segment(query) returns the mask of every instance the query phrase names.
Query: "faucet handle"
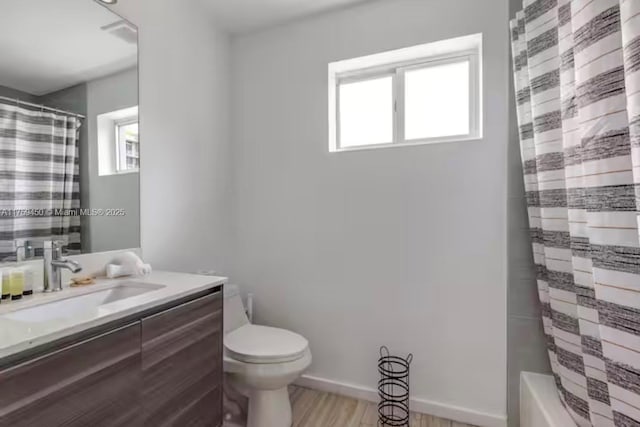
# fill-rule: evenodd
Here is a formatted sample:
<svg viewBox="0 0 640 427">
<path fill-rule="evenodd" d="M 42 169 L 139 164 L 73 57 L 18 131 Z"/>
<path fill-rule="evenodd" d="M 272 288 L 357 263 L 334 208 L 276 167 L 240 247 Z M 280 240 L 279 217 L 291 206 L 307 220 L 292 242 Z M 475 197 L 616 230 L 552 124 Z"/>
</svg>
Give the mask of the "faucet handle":
<svg viewBox="0 0 640 427">
<path fill-rule="evenodd" d="M 67 243 L 60 240 L 53 240 L 51 241 L 44 241 L 44 250 L 45 254 L 49 251 L 52 259 L 59 259 L 62 255 L 62 247 Z"/>
<path fill-rule="evenodd" d="M 64 241 L 60 240 L 52 240 L 50 241 L 44 241 L 44 248 L 45 250 L 50 249 L 56 250 L 57 249 L 61 249 L 65 243 Z"/>
<path fill-rule="evenodd" d="M 14 251 L 16 254 L 16 261 L 20 262 L 34 257 L 34 246 L 32 241 L 24 239 L 15 239 L 14 242 Z"/>
</svg>

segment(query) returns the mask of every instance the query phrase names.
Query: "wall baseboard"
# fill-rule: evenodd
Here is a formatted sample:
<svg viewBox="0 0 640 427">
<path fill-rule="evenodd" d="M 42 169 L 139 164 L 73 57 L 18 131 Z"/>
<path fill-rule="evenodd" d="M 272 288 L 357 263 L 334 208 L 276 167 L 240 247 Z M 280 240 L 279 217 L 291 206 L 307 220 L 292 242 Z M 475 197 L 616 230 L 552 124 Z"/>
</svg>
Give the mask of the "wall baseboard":
<svg viewBox="0 0 640 427">
<path fill-rule="evenodd" d="M 429 414 L 442 418 L 469 424 L 480 427 L 507 427 L 507 419 L 506 415 L 489 414 L 470 409 L 424 399 L 416 398 L 410 398 L 410 405 L 412 410 L 421 413 Z M 294 384 L 304 387 L 372 402 L 378 402 L 378 397 L 377 390 L 355 385 L 317 377 L 309 375 L 303 375 Z"/>
</svg>

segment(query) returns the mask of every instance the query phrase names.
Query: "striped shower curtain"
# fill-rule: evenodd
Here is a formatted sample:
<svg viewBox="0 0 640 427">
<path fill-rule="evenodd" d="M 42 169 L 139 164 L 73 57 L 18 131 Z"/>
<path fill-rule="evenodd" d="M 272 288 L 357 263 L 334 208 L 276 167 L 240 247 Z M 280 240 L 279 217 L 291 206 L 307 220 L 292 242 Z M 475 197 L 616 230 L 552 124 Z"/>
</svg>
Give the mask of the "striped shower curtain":
<svg viewBox="0 0 640 427">
<path fill-rule="evenodd" d="M 524 0 L 523 9 L 511 23 L 512 42 L 520 140 L 532 243 L 548 351 L 560 398 L 579 426 L 640 426 L 640 238 L 638 232 L 640 202 L 640 0 Z"/>
<path fill-rule="evenodd" d="M 78 130 L 81 122 L 78 117 L 45 111 L 41 109 L 0 100 L 0 261 L 15 257 L 15 242 L 22 240 L 41 242 L 47 240 L 62 240 L 70 251 L 76 252 L 80 251 L 80 217 L 72 214 L 80 208 L 78 148 Z"/>
</svg>

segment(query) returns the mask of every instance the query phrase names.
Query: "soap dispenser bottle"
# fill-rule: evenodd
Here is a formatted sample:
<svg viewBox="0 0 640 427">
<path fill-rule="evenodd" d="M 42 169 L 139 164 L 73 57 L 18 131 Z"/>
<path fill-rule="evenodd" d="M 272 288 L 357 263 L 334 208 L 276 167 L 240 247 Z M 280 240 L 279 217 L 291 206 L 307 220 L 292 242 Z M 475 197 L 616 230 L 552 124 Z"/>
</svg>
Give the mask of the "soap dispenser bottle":
<svg viewBox="0 0 640 427">
<path fill-rule="evenodd" d="M 24 282 L 25 276 L 24 271 L 20 268 L 14 268 L 10 270 L 10 290 L 11 300 L 17 300 L 22 298 L 24 289 Z"/>
<path fill-rule="evenodd" d="M 6 300 L 10 298 L 10 268 L 4 268 L 0 270 L 0 294 L 2 300 Z"/>
<path fill-rule="evenodd" d="M 24 278 L 24 287 L 23 294 L 24 296 L 28 296 L 33 294 L 34 280 L 34 273 L 33 269 L 32 269 L 27 266 L 25 266 L 24 268 L 23 266 Z"/>
</svg>

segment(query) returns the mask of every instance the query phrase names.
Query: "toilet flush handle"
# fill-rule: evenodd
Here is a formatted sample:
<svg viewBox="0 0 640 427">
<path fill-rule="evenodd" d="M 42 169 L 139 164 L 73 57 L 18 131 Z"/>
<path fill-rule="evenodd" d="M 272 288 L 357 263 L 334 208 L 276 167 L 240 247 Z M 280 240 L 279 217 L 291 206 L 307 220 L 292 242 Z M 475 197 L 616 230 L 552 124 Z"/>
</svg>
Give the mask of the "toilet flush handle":
<svg viewBox="0 0 640 427">
<path fill-rule="evenodd" d="M 246 308 L 247 312 L 247 316 L 249 320 L 250 323 L 253 323 L 253 294 L 248 292 L 247 297 Z"/>
</svg>

